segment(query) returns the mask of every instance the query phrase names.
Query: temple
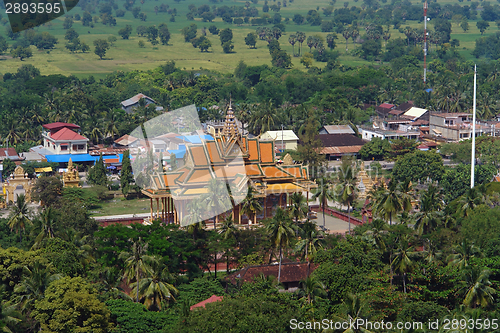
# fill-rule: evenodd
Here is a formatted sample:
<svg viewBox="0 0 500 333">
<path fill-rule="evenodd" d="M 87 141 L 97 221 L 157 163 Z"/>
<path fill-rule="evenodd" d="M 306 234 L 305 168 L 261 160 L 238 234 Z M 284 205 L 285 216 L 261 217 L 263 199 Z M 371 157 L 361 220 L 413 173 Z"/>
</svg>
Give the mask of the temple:
<svg viewBox="0 0 500 333">
<path fill-rule="evenodd" d="M 285 208 L 290 202 L 290 195 L 295 192 L 304 193 L 309 197 L 309 191 L 317 185 L 309 179 L 307 166 L 293 163 L 289 155 L 284 164 L 278 164 L 275 158 L 274 141 L 259 141 L 259 138 L 249 138 L 240 132 L 231 105 L 227 112 L 223 130 L 212 140 L 201 140 L 201 144 L 193 144 L 187 145 L 184 165 L 178 169 L 166 172 L 160 168 L 148 175 L 151 179 L 147 187 L 142 190 L 143 194 L 150 198 L 151 213 L 150 220 L 158 219 L 166 223 L 187 224 L 186 219 L 193 215 L 192 208 L 195 204 L 201 202 L 209 196 L 217 196 L 216 191 L 229 192 L 230 204 L 225 206 L 215 214 L 210 215 L 210 205 L 200 204 L 208 217 L 200 220 L 207 220 L 217 215 L 224 215 L 231 213 L 235 221 L 240 224 L 252 224 L 252 219 L 239 212 L 249 188 L 253 189 L 254 197 L 258 198 L 263 211 L 255 217 L 258 221 L 272 216 L 274 211 L 278 206 Z M 218 187 L 214 182 L 219 182 L 223 184 Z"/>
</svg>

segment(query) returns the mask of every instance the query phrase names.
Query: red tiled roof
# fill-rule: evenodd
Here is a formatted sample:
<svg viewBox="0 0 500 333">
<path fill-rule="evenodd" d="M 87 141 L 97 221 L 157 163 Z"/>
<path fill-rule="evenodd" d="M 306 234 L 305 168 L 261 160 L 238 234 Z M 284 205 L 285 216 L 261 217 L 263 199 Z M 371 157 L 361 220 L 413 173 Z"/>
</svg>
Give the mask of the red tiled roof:
<svg viewBox="0 0 500 333">
<path fill-rule="evenodd" d="M 19 157 L 15 149 L 16 148 L 1 148 L 0 151 L 0 157 L 11 157 L 16 156 L 14 157 Z"/>
<path fill-rule="evenodd" d="M 387 103 L 384 103 L 378 106 L 380 108 L 385 108 L 389 109 L 394 107 L 395 105 Z"/>
<path fill-rule="evenodd" d="M 222 301 L 223 297 L 221 296 L 212 295 L 211 297 L 190 307 L 190 310 L 192 310 L 196 308 L 201 307 L 205 308 L 205 305 L 211 303 Z"/>
<path fill-rule="evenodd" d="M 227 279 L 235 285 L 237 279 L 241 279 L 244 282 L 252 282 L 261 272 L 267 277 L 271 275 L 277 277 L 278 275 L 278 264 L 273 265 L 249 266 L 228 276 Z M 306 263 L 299 263 L 293 262 L 291 263 L 282 263 L 281 270 L 280 282 L 284 283 L 291 282 L 298 282 L 307 278 L 308 264 Z M 310 266 L 310 274 L 316 269 L 318 265 L 312 264 Z"/>
<path fill-rule="evenodd" d="M 88 140 L 88 139 L 75 132 L 69 128 L 65 127 L 50 136 L 53 140 L 62 141 L 60 140 L 69 141 L 84 140 Z"/>
<path fill-rule="evenodd" d="M 43 125 L 43 127 L 49 130 L 55 130 L 61 128 L 68 127 L 66 128 L 79 129 L 80 127 L 80 126 L 70 123 L 58 122 L 54 122 L 56 123 L 52 123 Z"/>
</svg>

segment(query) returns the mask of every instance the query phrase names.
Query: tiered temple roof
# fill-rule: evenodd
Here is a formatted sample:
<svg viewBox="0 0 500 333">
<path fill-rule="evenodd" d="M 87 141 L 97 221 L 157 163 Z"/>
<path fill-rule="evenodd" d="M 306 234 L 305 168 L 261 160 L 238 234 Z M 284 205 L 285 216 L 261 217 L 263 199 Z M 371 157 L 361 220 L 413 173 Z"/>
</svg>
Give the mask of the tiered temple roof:
<svg viewBox="0 0 500 333">
<path fill-rule="evenodd" d="M 186 160 L 185 165 L 174 171 L 153 174 L 151 187 L 142 192 L 152 198 L 157 198 L 166 194 L 174 195 L 176 200 L 189 199 L 208 192 L 207 184 L 212 179 L 223 179 L 234 189 L 242 190 L 246 196 L 246 186 L 252 186 L 256 191 L 256 195 L 263 197 L 269 194 L 299 192 L 308 191 L 315 184 L 309 180 L 307 167 L 299 164 L 285 165 L 276 164 L 274 150 L 274 141 L 260 141 L 256 138 L 249 138 L 239 132 L 231 106 L 226 115 L 226 122 L 221 135 L 212 140 L 202 140 L 201 144 L 191 144 L 186 147 Z"/>
</svg>

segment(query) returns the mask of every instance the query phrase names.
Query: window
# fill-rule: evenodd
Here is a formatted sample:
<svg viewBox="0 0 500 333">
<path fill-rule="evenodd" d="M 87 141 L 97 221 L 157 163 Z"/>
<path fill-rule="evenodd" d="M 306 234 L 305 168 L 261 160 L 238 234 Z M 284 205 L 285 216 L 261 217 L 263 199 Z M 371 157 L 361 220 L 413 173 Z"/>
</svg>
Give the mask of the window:
<svg viewBox="0 0 500 333">
<path fill-rule="evenodd" d="M 66 145 L 62 145 L 61 148 L 62 151 L 64 151 L 68 150 L 68 146 Z"/>
</svg>

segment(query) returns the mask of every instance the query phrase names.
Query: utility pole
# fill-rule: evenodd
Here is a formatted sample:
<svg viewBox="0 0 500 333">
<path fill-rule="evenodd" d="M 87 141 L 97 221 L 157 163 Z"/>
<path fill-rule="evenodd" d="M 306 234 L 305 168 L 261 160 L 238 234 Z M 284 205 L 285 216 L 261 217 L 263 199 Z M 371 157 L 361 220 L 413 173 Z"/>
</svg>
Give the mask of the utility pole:
<svg viewBox="0 0 500 333">
<path fill-rule="evenodd" d="M 424 75 L 423 79 L 424 85 L 426 82 L 426 65 L 427 45 L 427 9 L 428 7 L 427 2 L 428 1 L 424 2 Z"/>
</svg>

